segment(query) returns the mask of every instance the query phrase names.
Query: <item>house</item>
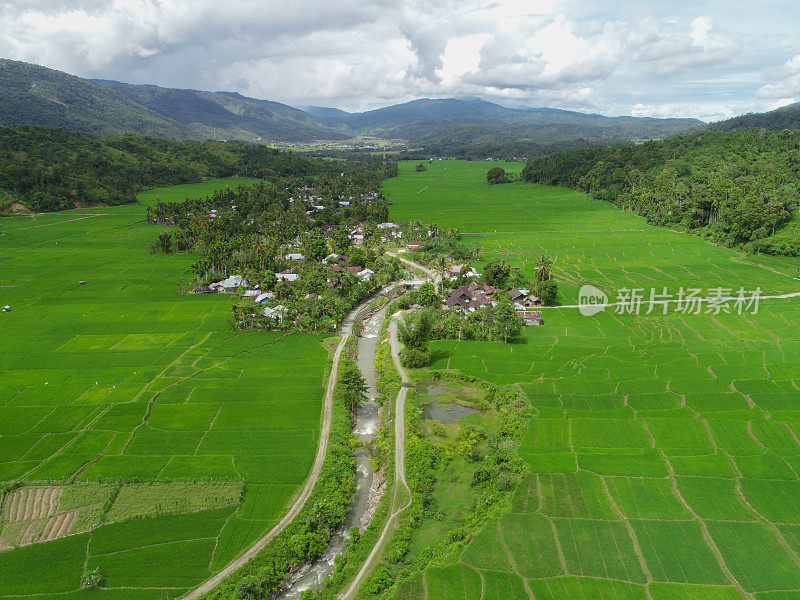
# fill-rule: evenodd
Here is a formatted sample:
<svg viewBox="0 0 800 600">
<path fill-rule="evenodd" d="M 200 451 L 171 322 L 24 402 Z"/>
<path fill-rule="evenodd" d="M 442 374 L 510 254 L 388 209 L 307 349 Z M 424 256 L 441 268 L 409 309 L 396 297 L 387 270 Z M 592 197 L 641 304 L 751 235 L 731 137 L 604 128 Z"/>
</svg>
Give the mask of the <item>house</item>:
<svg viewBox="0 0 800 600">
<path fill-rule="evenodd" d="M 340 201 L 338 202 L 339 206 L 347 207 L 350 206 L 350 202 L 348 201 Z"/>
<path fill-rule="evenodd" d="M 369 279 L 373 274 L 374 276 L 374 271 L 373 271 L 369 269 L 365 269 L 358 272 L 357 271 L 357 275 L 360 279 L 365 280 Z"/>
<path fill-rule="evenodd" d="M 280 281 L 286 281 L 291 282 L 295 281 L 299 278 L 299 274 L 294 273 L 294 268 L 290 268 L 275 274 L 276 278 Z"/>
<path fill-rule="evenodd" d="M 299 253 L 291 253 L 284 256 L 285 260 L 300 261 L 306 260 L 303 254 Z"/>
<path fill-rule="evenodd" d="M 459 264 L 457 265 L 452 265 L 448 268 L 448 272 L 449 272 L 451 276 L 457 276 L 468 266 L 465 264 Z"/>
<path fill-rule="evenodd" d="M 361 273 L 363 269 L 362 267 L 358 266 L 349 266 L 351 267 L 346 267 L 346 270 L 352 273 L 357 275 Z"/>
<path fill-rule="evenodd" d="M 406 244 L 406 249 L 410 251 L 414 251 L 419 249 L 421 248 L 421 244 L 416 243 Z"/>
<path fill-rule="evenodd" d="M 249 282 L 239 275 L 233 275 L 223 280 L 210 284 L 209 288 L 212 292 L 223 293 L 235 291 L 239 287 L 249 287 Z"/>
<path fill-rule="evenodd" d="M 330 264 L 341 263 L 343 264 L 347 262 L 347 257 L 343 255 L 340 255 L 333 253 L 325 257 L 321 262 L 324 264 Z"/>
<path fill-rule="evenodd" d="M 491 286 L 481 286 L 473 282 L 455 289 L 444 303 L 449 308 L 458 308 L 472 312 L 483 307 L 496 304 L 496 301 L 491 298 L 491 293 L 495 291 Z"/>
<path fill-rule="evenodd" d="M 543 324 L 543 317 L 541 311 L 531 311 L 519 310 L 514 313 L 523 318 L 525 325 L 532 325 L 537 326 Z"/>
<path fill-rule="evenodd" d="M 393 229 L 398 228 L 401 226 L 399 224 L 391 222 L 384 222 L 386 223 L 381 223 L 377 224 L 377 228 L 380 229 Z"/>
<path fill-rule="evenodd" d="M 283 305 L 279 305 L 273 308 L 265 307 L 263 312 L 264 316 L 272 318 L 281 322 L 285 316 L 287 308 Z"/>
<path fill-rule="evenodd" d="M 255 289 L 251 289 L 253 290 L 246 290 L 243 294 L 243 298 L 248 298 L 252 297 L 254 298 L 260 295 L 261 294 L 261 290 Z"/>
<path fill-rule="evenodd" d="M 272 292 L 264 292 L 256 296 L 254 302 L 257 303 L 268 303 L 268 301 L 274 298 L 275 294 Z"/>
<path fill-rule="evenodd" d="M 534 295 L 529 295 L 521 290 L 514 288 L 508 292 L 512 302 L 521 309 L 537 307 L 542 306 L 542 303 L 540 299 Z"/>
</svg>

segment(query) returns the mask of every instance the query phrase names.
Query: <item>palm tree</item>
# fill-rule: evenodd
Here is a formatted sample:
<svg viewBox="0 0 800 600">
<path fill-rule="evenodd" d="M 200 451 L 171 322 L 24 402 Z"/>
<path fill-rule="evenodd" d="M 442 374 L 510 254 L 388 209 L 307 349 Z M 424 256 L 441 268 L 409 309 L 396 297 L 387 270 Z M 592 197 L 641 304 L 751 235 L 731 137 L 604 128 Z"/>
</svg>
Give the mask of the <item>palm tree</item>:
<svg viewBox="0 0 800 600">
<path fill-rule="evenodd" d="M 543 254 L 536 262 L 535 272 L 537 281 L 542 282 L 549 280 L 551 278 L 551 274 L 553 262 L 549 257 Z"/>
</svg>

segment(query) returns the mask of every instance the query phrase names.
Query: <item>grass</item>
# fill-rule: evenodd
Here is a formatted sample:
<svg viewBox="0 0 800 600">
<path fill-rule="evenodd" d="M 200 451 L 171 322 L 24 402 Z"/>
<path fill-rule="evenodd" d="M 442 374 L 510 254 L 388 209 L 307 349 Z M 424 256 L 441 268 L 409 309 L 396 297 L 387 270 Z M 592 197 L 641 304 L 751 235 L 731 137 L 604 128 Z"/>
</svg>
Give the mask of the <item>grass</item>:
<svg viewBox="0 0 800 600">
<path fill-rule="evenodd" d="M 13 307 L 0 321 L 4 335 L 0 342 L 0 484 L 18 482 L 29 485 L 95 483 L 93 494 L 86 486 L 66 485 L 62 501 L 72 510 L 89 506 L 64 539 L 0 552 L 0 589 L 3 593 L 68 592 L 83 596 L 76 588 L 96 537 L 112 524 L 78 535 L 104 514 L 107 522 L 132 519 L 130 531 L 142 533 L 153 523 L 163 530 L 162 550 L 119 548 L 114 558 L 98 561 L 109 588 L 129 587 L 130 597 L 160 597 L 162 592 L 175 597 L 224 565 L 277 522 L 308 473 L 316 450 L 327 352 L 316 336 L 231 332 L 229 296 L 178 296 L 177 285 L 195 258 L 188 254 L 154 255 L 148 251 L 160 228 L 144 223 L 145 206 L 158 200 L 177 200 L 248 181 L 231 179 L 154 190 L 141 194 L 139 204 L 3 219 L 0 241 L 0 304 Z M 165 513 L 195 513 L 212 526 L 189 540 L 178 534 L 182 515 L 156 516 Z M 110 507 L 100 495 L 121 481 L 123 485 Z M 26 564 L 57 565 L 44 579 Z M 151 567 L 161 556 L 169 572 Z"/>
<path fill-rule="evenodd" d="M 518 384 L 527 394 L 535 411 L 519 453 L 531 472 L 516 494 L 509 512 L 484 527 L 459 555 L 449 556 L 399 588 L 398 598 L 423 598 L 446 585 L 447 598 L 472 598 L 473 572 L 482 576 L 484 597 L 527 598 L 526 586 L 536 598 L 766 599 L 800 597 L 800 401 L 800 330 L 797 324 L 798 298 L 763 300 L 758 314 L 682 314 L 620 315 L 606 311 L 589 318 L 568 307 L 546 309 L 544 327 L 526 327 L 522 341 L 514 344 L 444 341 L 432 343 L 434 369 L 459 371 L 498 384 Z M 642 219 L 572 191 L 519 183 L 489 187 L 483 178 L 490 164 L 440 161 L 423 173 L 413 173 L 413 165 L 401 164 L 401 175 L 384 186 L 392 201 L 390 218 L 434 220 L 472 235 L 483 245 L 485 259 L 504 257 L 532 277 L 532 263 L 542 251 L 554 256 L 562 304 L 574 304 L 580 284 L 592 283 L 611 294 L 623 287 L 762 288 L 765 295 L 798 291 L 795 260 L 746 256 L 687 235 L 646 225 Z"/>
</svg>

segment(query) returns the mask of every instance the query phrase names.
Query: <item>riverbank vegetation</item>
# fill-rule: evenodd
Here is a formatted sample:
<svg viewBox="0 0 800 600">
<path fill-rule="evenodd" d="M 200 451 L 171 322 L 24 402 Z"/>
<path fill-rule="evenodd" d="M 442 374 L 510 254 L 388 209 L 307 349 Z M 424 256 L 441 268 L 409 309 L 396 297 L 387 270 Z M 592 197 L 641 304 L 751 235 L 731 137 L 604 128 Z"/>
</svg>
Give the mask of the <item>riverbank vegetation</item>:
<svg viewBox="0 0 800 600">
<path fill-rule="evenodd" d="M 326 549 L 337 527 L 343 522 L 349 510 L 356 487 L 355 462 L 352 445 L 353 405 L 363 399 L 365 383 L 357 367 L 350 358 L 343 356 L 340 360 L 340 369 L 334 396 L 334 408 L 327 454 L 318 480 L 308 500 L 298 516 L 256 556 L 223 582 L 219 587 L 204 596 L 208 600 L 259 600 L 281 588 L 293 567 L 300 563 L 320 556 Z"/>
</svg>

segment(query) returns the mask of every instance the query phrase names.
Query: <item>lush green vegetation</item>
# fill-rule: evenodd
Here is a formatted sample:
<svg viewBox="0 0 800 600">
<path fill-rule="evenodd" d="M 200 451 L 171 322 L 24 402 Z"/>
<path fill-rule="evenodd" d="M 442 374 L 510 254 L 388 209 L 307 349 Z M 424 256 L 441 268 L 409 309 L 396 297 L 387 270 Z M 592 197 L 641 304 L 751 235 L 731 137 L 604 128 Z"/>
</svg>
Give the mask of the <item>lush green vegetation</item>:
<svg viewBox="0 0 800 600">
<path fill-rule="evenodd" d="M 781 229 L 796 218 L 800 202 L 800 186 L 798 182 L 800 129 L 775 132 L 744 130 L 731 133 L 711 132 L 630 147 L 610 148 L 561 153 L 529 163 L 521 175 L 527 181 L 565 186 L 590 193 L 596 198 L 614 203 L 621 209 L 644 216 L 649 222 L 657 225 L 676 226 L 730 246 L 740 246 L 748 250 L 791 256 L 800 256 L 800 237 L 781 235 Z"/>
<path fill-rule="evenodd" d="M 128 133 L 175 139 L 198 139 L 239 140 L 251 142 L 337 140 L 348 137 L 341 132 L 325 126 L 309 114 L 281 103 L 245 97 L 237 93 L 172 89 L 149 85 L 130 85 L 112 81 L 83 79 L 63 72 L 24 62 L 0 59 L 0 126 L 26 125 L 61 128 L 97 135 L 114 135 Z"/>
<path fill-rule="evenodd" d="M 574 308 L 545 308 L 545 326 L 525 328 L 519 343 L 434 340 L 430 368 L 452 377 L 471 377 L 524 391 L 532 407 L 518 453 L 528 472 L 504 512 L 485 520 L 481 532 L 442 553 L 410 566 L 408 579 L 383 594 L 405 599 L 499 597 L 560 599 L 582 597 L 641 599 L 702 598 L 790 598 L 800 590 L 800 547 L 797 542 L 800 513 L 795 491 L 800 485 L 800 409 L 797 402 L 800 355 L 800 336 L 794 316 L 800 306 L 797 298 L 763 300 L 758 314 L 615 314 L 608 310 L 587 318 Z M 400 218 L 411 212 L 469 234 L 479 233 L 486 258 L 501 257 L 529 272 L 544 248 L 554 256 L 553 271 L 564 300 L 573 300 L 574 287 L 587 280 L 608 290 L 629 286 L 763 287 L 765 293 L 797 291 L 794 260 L 764 257 L 765 265 L 747 262 L 741 254 L 667 229 L 648 226 L 643 219 L 571 191 L 525 184 L 485 187 L 486 165 L 449 162 L 418 175 L 402 164 L 400 177 L 385 186 L 393 201 L 391 217 Z M 435 534 L 440 539 L 459 529 L 449 523 Z M 437 516 L 425 516 L 422 527 L 435 531 Z M 435 486 L 445 490 L 450 477 L 438 474 Z"/>
<path fill-rule="evenodd" d="M 109 484 L 61 494 L 67 511 L 88 508 L 67 533 L 74 533 L 108 515 L 106 523 L 94 530 L 53 541 L 0 552 L 0 589 L 6 594 L 61 593 L 73 598 L 91 597 L 78 591 L 85 566 L 91 571 L 98 565 L 106 585 L 94 594 L 106 598 L 157 598 L 165 594 L 176 597 L 223 566 L 281 519 L 287 505 L 306 478 L 316 450 L 327 355 L 319 337 L 307 334 L 231 331 L 231 296 L 222 295 L 178 295 L 178 284 L 198 257 L 188 253 L 152 254 L 148 248 L 160 230 L 144 221 L 145 208 L 161 201 L 207 196 L 219 189 L 254 181 L 230 179 L 154 190 L 139 195 L 141 204 L 101 209 L 4 218 L 0 257 L 0 304 L 12 307 L 2 314 L 3 337 L 0 348 L 0 484 L 5 489 L 17 482 L 41 485 L 86 482 Z M 149 486 L 150 493 L 136 493 L 136 485 Z M 224 495 L 210 489 L 222 484 Z M 169 483 L 162 488 L 145 482 Z"/>
<path fill-rule="evenodd" d="M 32 127 L 0 128 L 0 213 L 16 200 L 33 212 L 42 212 L 105 205 L 117 205 L 135 202 L 137 193 L 144 188 L 196 182 L 206 179 L 239 175 L 252 177 L 295 176 L 307 175 L 334 166 L 313 163 L 300 155 L 242 143 L 202 142 L 179 142 L 129 135 L 100 139 L 63 130 Z"/>
<path fill-rule="evenodd" d="M 308 331 L 334 331 L 355 306 L 398 277 L 401 271 L 399 260 L 384 254 L 376 223 L 387 221 L 388 205 L 377 193 L 383 178 L 396 172 L 396 165 L 347 163 L 336 167 L 343 170 L 333 176 L 323 174 L 313 180 L 302 178 L 278 178 L 249 187 L 220 191 L 207 198 L 190 198 L 178 203 L 161 202 L 147 211 L 148 221 L 162 225 L 178 225 L 174 233 L 161 232 L 153 250 L 169 253 L 173 250 L 190 250 L 202 256 L 191 268 L 193 276 L 190 286 L 194 291 L 208 291 L 208 284 L 234 275 L 244 278 L 243 286 L 271 292 L 270 304 L 282 307 L 279 317 L 265 313 L 265 306 L 248 297 L 233 306 L 234 328 L 239 329 L 298 329 Z M 350 231 L 363 231 L 360 245 L 352 245 Z M 292 282 L 281 279 L 287 272 L 293 276 Z"/>
<path fill-rule="evenodd" d="M 667 228 L 650 225 L 637 215 L 617 210 L 612 204 L 596 201 L 588 195 L 561 188 L 518 182 L 497 186 L 487 186 L 485 174 L 492 162 L 434 161 L 426 173 L 413 173 L 414 163 L 400 162 L 400 177 L 385 181 L 383 191 L 391 199 L 390 218 L 397 220 L 421 219 L 438 223 L 441 230 L 458 229 L 465 244 L 480 242 L 480 254 L 483 265 L 500 258 L 521 270 L 525 281 L 535 280 L 537 263 L 543 253 L 553 261 L 553 276 L 558 285 L 558 300 L 563 304 L 576 304 L 580 285 L 592 284 L 604 290 L 613 298 L 617 290 L 639 286 L 675 292 L 681 287 L 708 289 L 715 287 L 756 289 L 777 293 L 795 291 L 796 261 L 790 258 L 761 255 L 752 258 L 741 252 L 704 243 L 696 238 Z M 521 166 L 514 163 L 499 163 L 502 168 L 515 173 Z"/>
<path fill-rule="evenodd" d="M 767 112 L 763 113 L 750 113 L 742 115 L 726 120 L 711 124 L 711 128 L 725 131 L 729 131 L 739 129 L 766 129 L 774 131 L 780 131 L 786 129 L 796 129 L 800 128 L 800 104 L 795 103 L 791 105 Z"/>
<path fill-rule="evenodd" d="M 353 454 L 351 430 L 353 410 L 365 396 L 365 384 L 358 368 L 351 359 L 344 357 L 340 363 L 340 370 L 334 397 L 334 412 L 328 449 L 322 472 L 309 499 L 301 512 L 266 548 L 213 591 L 205 596 L 208 600 L 260 600 L 281 587 L 292 567 L 301 562 L 321 555 L 325 550 L 335 530 L 345 520 L 356 486 L 355 472 L 356 462 Z"/>
</svg>

